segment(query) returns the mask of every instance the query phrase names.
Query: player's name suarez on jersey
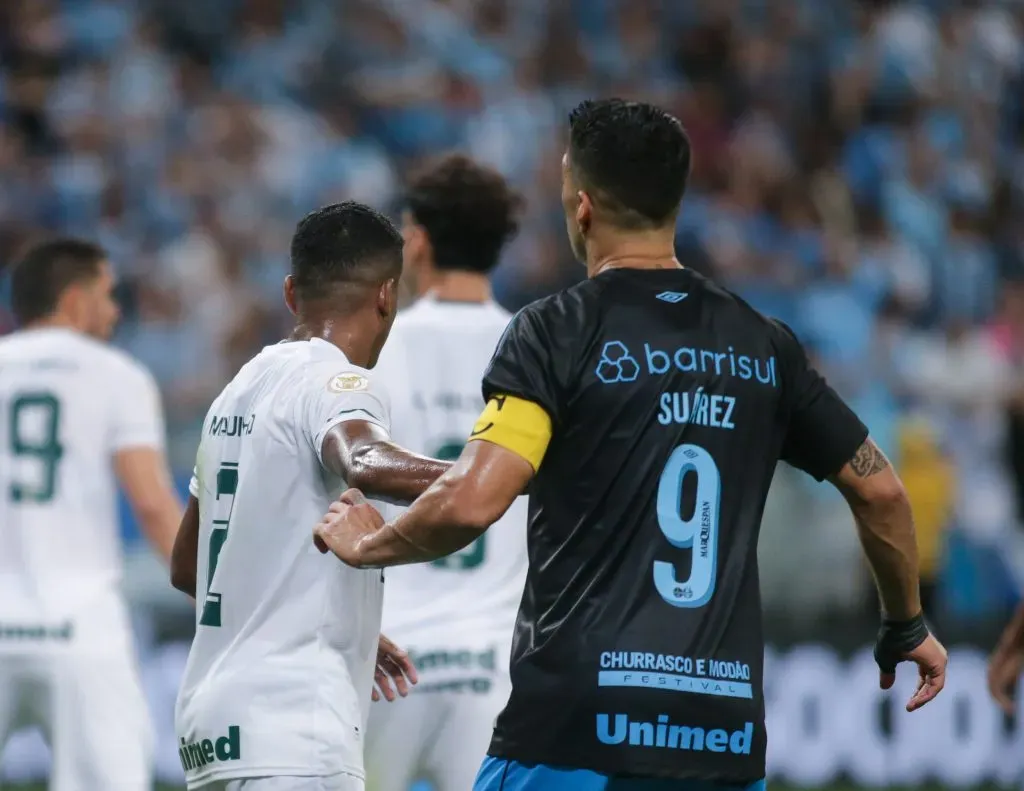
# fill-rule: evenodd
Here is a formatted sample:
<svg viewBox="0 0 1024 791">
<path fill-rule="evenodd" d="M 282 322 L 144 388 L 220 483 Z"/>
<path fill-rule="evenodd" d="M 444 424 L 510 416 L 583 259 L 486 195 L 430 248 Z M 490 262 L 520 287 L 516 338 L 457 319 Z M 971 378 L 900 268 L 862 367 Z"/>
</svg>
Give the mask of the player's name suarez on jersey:
<svg viewBox="0 0 1024 791">
<path fill-rule="evenodd" d="M 248 436 L 252 434 L 255 422 L 255 414 L 245 416 L 211 416 L 208 432 L 210 436 L 218 436 L 231 437 L 244 435 Z"/>
<path fill-rule="evenodd" d="M 188 772 L 200 769 L 211 763 L 241 760 L 241 728 L 237 725 L 229 725 L 226 734 L 215 739 L 198 739 L 192 742 L 186 743 L 185 738 L 181 736 L 178 754 L 184 771 Z"/>
<path fill-rule="evenodd" d="M 624 341 L 613 340 L 605 343 L 595 370 L 596 377 L 605 384 L 626 383 L 636 381 L 643 369 L 650 376 L 662 376 L 672 371 L 728 376 L 777 388 L 778 384 L 775 355 L 763 358 L 737 353 L 733 346 L 729 346 L 726 351 L 722 351 L 686 346 L 667 351 L 653 348 L 649 343 L 643 343 L 644 368 Z"/>
</svg>

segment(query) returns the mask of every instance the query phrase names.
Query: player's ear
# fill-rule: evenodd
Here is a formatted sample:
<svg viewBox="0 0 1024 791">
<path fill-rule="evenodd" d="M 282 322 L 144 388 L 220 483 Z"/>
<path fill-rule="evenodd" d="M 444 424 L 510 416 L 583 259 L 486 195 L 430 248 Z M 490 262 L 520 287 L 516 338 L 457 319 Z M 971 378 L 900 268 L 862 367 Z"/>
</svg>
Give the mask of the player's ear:
<svg viewBox="0 0 1024 791">
<path fill-rule="evenodd" d="M 580 189 L 577 193 L 578 203 L 575 214 L 575 220 L 582 233 L 586 233 L 589 229 L 592 221 L 593 209 L 593 204 L 588 193 Z"/>
<path fill-rule="evenodd" d="M 382 283 L 378 291 L 377 302 L 378 312 L 386 321 L 390 321 L 396 315 L 399 301 L 399 278 L 389 278 Z"/>
<path fill-rule="evenodd" d="M 290 274 L 284 279 L 283 290 L 284 301 L 288 309 L 292 315 L 297 315 L 298 309 L 295 288 L 295 282 L 293 276 Z"/>
<path fill-rule="evenodd" d="M 88 326 L 91 313 L 87 289 L 82 281 L 69 284 L 61 293 L 54 312 L 68 318 L 73 326 L 83 328 Z"/>
</svg>

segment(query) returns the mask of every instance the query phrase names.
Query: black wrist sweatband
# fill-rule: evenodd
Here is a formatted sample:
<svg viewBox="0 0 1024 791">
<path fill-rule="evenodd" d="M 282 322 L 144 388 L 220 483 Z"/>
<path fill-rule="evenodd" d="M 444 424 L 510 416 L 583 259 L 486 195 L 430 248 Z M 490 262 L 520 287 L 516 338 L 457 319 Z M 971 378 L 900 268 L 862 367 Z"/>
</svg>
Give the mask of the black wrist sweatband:
<svg viewBox="0 0 1024 791">
<path fill-rule="evenodd" d="M 912 619 L 901 621 L 884 619 L 878 633 L 874 653 L 874 659 L 883 673 L 894 673 L 897 664 L 905 659 L 908 654 L 919 646 L 926 640 L 930 633 L 922 612 Z"/>
</svg>

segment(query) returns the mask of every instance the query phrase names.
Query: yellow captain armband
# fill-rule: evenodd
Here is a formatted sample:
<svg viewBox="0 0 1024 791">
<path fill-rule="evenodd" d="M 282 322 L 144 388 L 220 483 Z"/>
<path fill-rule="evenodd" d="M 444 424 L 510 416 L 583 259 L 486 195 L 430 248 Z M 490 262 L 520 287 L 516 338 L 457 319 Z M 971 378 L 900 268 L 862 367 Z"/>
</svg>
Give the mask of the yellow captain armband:
<svg viewBox="0 0 1024 791">
<path fill-rule="evenodd" d="M 549 415 L 542 407 L 531 401 L 509 395 L 496 395 L 490 399 L 473 428 L 469 441 L 484 440 L 508 449 L 528 461 L 535 471 L 539 469 L 552 435 L 552 423 Z"/>
</svg>

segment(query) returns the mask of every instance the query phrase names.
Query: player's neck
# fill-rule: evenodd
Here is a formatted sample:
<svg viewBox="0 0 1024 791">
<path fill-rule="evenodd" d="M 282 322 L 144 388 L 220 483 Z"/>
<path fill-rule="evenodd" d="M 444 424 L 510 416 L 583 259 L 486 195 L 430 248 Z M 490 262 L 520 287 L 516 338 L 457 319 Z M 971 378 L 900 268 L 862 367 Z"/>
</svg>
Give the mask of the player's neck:
<svg viewBox="0 0 1024 791">
<path fill-rule="evenodd" d="M 63 329 L 84 334 L 84 330 L 68 317 L 61 314 L 53 314 L 53 315 L 24 324 L 23 330 L 58 329 Z"/>
<path fill-rule="evenodd" d="M 361 367 L 367 368 L 374 357 L 374 351 L 376 336 L 367 331 L 365 323 L 351 318 L 340 319 L 333 318 L 301 318 L 287 339 L 291 341 L 308 341 L 316 338 L 331 344 L 340 350 L 350 362 Z"/>
<path fill-rule="evenodd" d="M 625 251 L 621 253 L 605 255 L 600 258 L 589 258 L 587 264 L 588 277 L 592 278 L 604 272 L 616 269 L 656 270 L 671 269 L 683 269 L 682 265 L 676 258 L 673 251 L 666 251 L 645 253 L 640 251 Z"/>
<path fill-rule="evenodd" d="M 471 272 L 457 271 L 435 271 L 431 277 L 425 280 L 419 296 L 428 296 L 436 300 L 444 302 L 483 303 L 490 301 L 492 294 L 489 280 L 486 275 Z"/>
<path fill-rule="evenodd" d="M 605 237 L 595 236 L 587 240 L 587 265 L 588 277 L 592 278 L 606 271 L 614 269 L 675 269 L 682 268 L 674 253 L 674 229 L 659 229 L 652 231 L 610 235 Z"/>
</svg>

